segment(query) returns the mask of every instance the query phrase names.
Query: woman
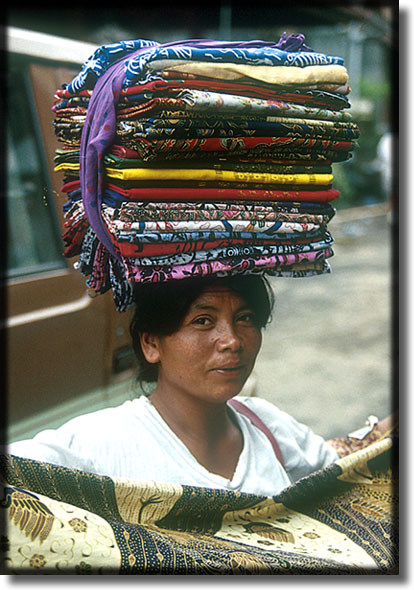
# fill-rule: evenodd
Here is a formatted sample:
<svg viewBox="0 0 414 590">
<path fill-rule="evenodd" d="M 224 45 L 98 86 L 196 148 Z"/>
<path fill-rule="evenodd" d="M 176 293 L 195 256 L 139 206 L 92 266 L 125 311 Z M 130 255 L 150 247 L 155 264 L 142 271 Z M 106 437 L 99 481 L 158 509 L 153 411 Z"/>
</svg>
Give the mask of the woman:
<svg viewBox="0 0 414 590">
<path fill-rule="evenodd" d="M 241 406 L 230 401 L 241 393 L 261 346 L 261 333 L 270 316 L 273 301 L 264 279 L 254 274 L 270 272 L 272 276 L 302 277 L 328 273 L 332 239 L 326 227 L 335 212 L 330 203 L 340 195 L 332 186 L 331 163 L 347 159 L 359 131 L 346 123 L 348 75 L 342 58 L 317 53 L 306 46 L 303 35 L 282 35 L 279 42 L 190 40 L 162 44 L 140 39 L 102 46 L 87 60 L 76 78 L 55 93 L 55 132 L 67 149 L 59 152 L 60 169 L 65 172 L 63 192 L 67 192 L 65 232 L 66 256 L 79 256 L 77 267 L 88 277 L 87 286 L 98 294 L 112 289 L 118 310 L 128 309 L 134 291 L 136 310 L 131 333 L 144 380 L 156 383 L 151 393 L 119 406 L 77 418 L 57 430 L 40 433 L 32 442 L 13 444 L 10 452 L 106 475 L 237 490 L 262 494 L 275 494 L 295 480 L 332 462 L 338 455 L 324 440 L 264 400 L 243 397 Z M 206 91 L 191 108 L 171 87 L 171 70 L 178 61 L 179 89 Z M 258 127 L 256 117 L 272 118 L 276 111 L 280 120 Z M 291 112 L 306 119 L 301 128 Z M 213 278 L 218 272 L 234 278 Z M 236 79 L 227 75 L 236 68 Z"/>
<path fill-rule="evenodd" d="M 273 495 L 297 479 L 325 466 L 337 458 L 336 452 L 323 439 L 265 400 L 246 397 L 239 398 L 243 405 L 233 409 L 230 401 L 240 393 L 254 366 L 262 342 L 262 331 L 270 317 L 274 297 L 264 278 L 253 276 L 191 279 L 158 284 L 135 285 L 136 310 L 131 326 L 134 347 L 139 361 L 141 381 L 156 382 L 150 394 L 125 403 L 117 408 L 110 408 L 73 419 L 59 429 L 40 432 L 33 440 L 11 444 L 10 453 L 106 475 L 235 490 L 260 494 Z M 270 430 L 270 434 L 255 424 L 255 415 Z M 281 450 L 279 458 L 275 455 L 274 444 Z M 253 417 L 244 415 L 246 408 L 253 413 Z"/>
</svg>

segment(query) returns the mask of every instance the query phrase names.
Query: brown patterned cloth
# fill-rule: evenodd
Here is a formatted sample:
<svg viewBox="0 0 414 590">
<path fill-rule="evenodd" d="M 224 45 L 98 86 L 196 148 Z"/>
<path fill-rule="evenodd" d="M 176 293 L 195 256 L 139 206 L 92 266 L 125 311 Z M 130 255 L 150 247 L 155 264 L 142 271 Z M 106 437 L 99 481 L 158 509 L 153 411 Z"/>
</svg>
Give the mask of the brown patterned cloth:
<svg viewBox="0 0 414 590">
<path fill-rule="evenodd" d="M 0 540 L 5 572 L 14 574 L 263 575 L 398 575 L 397 483 L 394 468 L 392 438 L 385 437 L 296 482 L 274 497 L 156 482 L 137 481 L 101 476 L 9 455 L 0 457 L 0 473 L 5 486 L 1 503 L 8 525 Z"/>
</svg>

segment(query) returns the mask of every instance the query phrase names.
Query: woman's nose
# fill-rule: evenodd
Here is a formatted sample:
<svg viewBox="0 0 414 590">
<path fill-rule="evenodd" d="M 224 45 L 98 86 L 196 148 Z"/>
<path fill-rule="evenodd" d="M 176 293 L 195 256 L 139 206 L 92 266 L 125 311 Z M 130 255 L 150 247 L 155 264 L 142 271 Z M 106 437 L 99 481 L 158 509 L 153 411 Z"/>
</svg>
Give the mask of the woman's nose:
<svg viewBox="0 0 414 590">
<path fill-rule="evenodd" d="M 219 351 L 229 350 L 234 351 L 239 351 L 242 347 L 242 343 L 237 331 L 232 323 L 226 323 L 218 327 L 217 347 Z"/>
</svg>

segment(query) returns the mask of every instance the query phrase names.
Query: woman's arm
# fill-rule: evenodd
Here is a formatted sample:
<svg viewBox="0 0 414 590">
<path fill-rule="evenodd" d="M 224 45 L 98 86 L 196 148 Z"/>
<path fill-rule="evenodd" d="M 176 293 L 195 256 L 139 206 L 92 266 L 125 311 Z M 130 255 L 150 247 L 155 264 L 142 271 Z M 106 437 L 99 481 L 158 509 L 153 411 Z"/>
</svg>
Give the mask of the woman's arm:
<svg viewBox="0 0 414 590">
<path fill-rule="evenodd" d="M 382 420 L 378 422 L 376 426 L 377 430 L 380 435 L 380 437 L 388 435 L 397 428 L 399 420 L 398 412 L 394 412 L 396 413 L 391 414 Z"/>
</svg>

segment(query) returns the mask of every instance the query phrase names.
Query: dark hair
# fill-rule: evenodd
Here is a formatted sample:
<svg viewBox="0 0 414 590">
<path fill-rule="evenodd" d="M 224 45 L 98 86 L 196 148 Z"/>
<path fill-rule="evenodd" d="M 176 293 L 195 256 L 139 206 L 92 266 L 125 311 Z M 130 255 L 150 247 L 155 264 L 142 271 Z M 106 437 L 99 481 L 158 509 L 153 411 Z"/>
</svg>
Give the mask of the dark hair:
<svg viewBox="0 0 414 590">
<path fill-rule="evenodd" d="M 135 312 L 130 325 L 130 333 L 132 337 L 132 343 L 138 362 L 138 373 L 137 377 L 139 382 L 155 382 L 158 377 L 158 365 L 147 362 L 141 348 L 140 334 L 145 332 L 157 335 L 170 335 L 178 330 L 189 308 L 205 288 L 211 286 L 225 286 L 238 293 L 255 312 L 258 327 L 262 330 L 270 320 L 274 302 L 273 292 L 268 282 L 264 277 L 257 275 L 244 275 L 244 276 L 191 278 L 160 283 L 135 284 L 134 289 Z"/>
</svg>

